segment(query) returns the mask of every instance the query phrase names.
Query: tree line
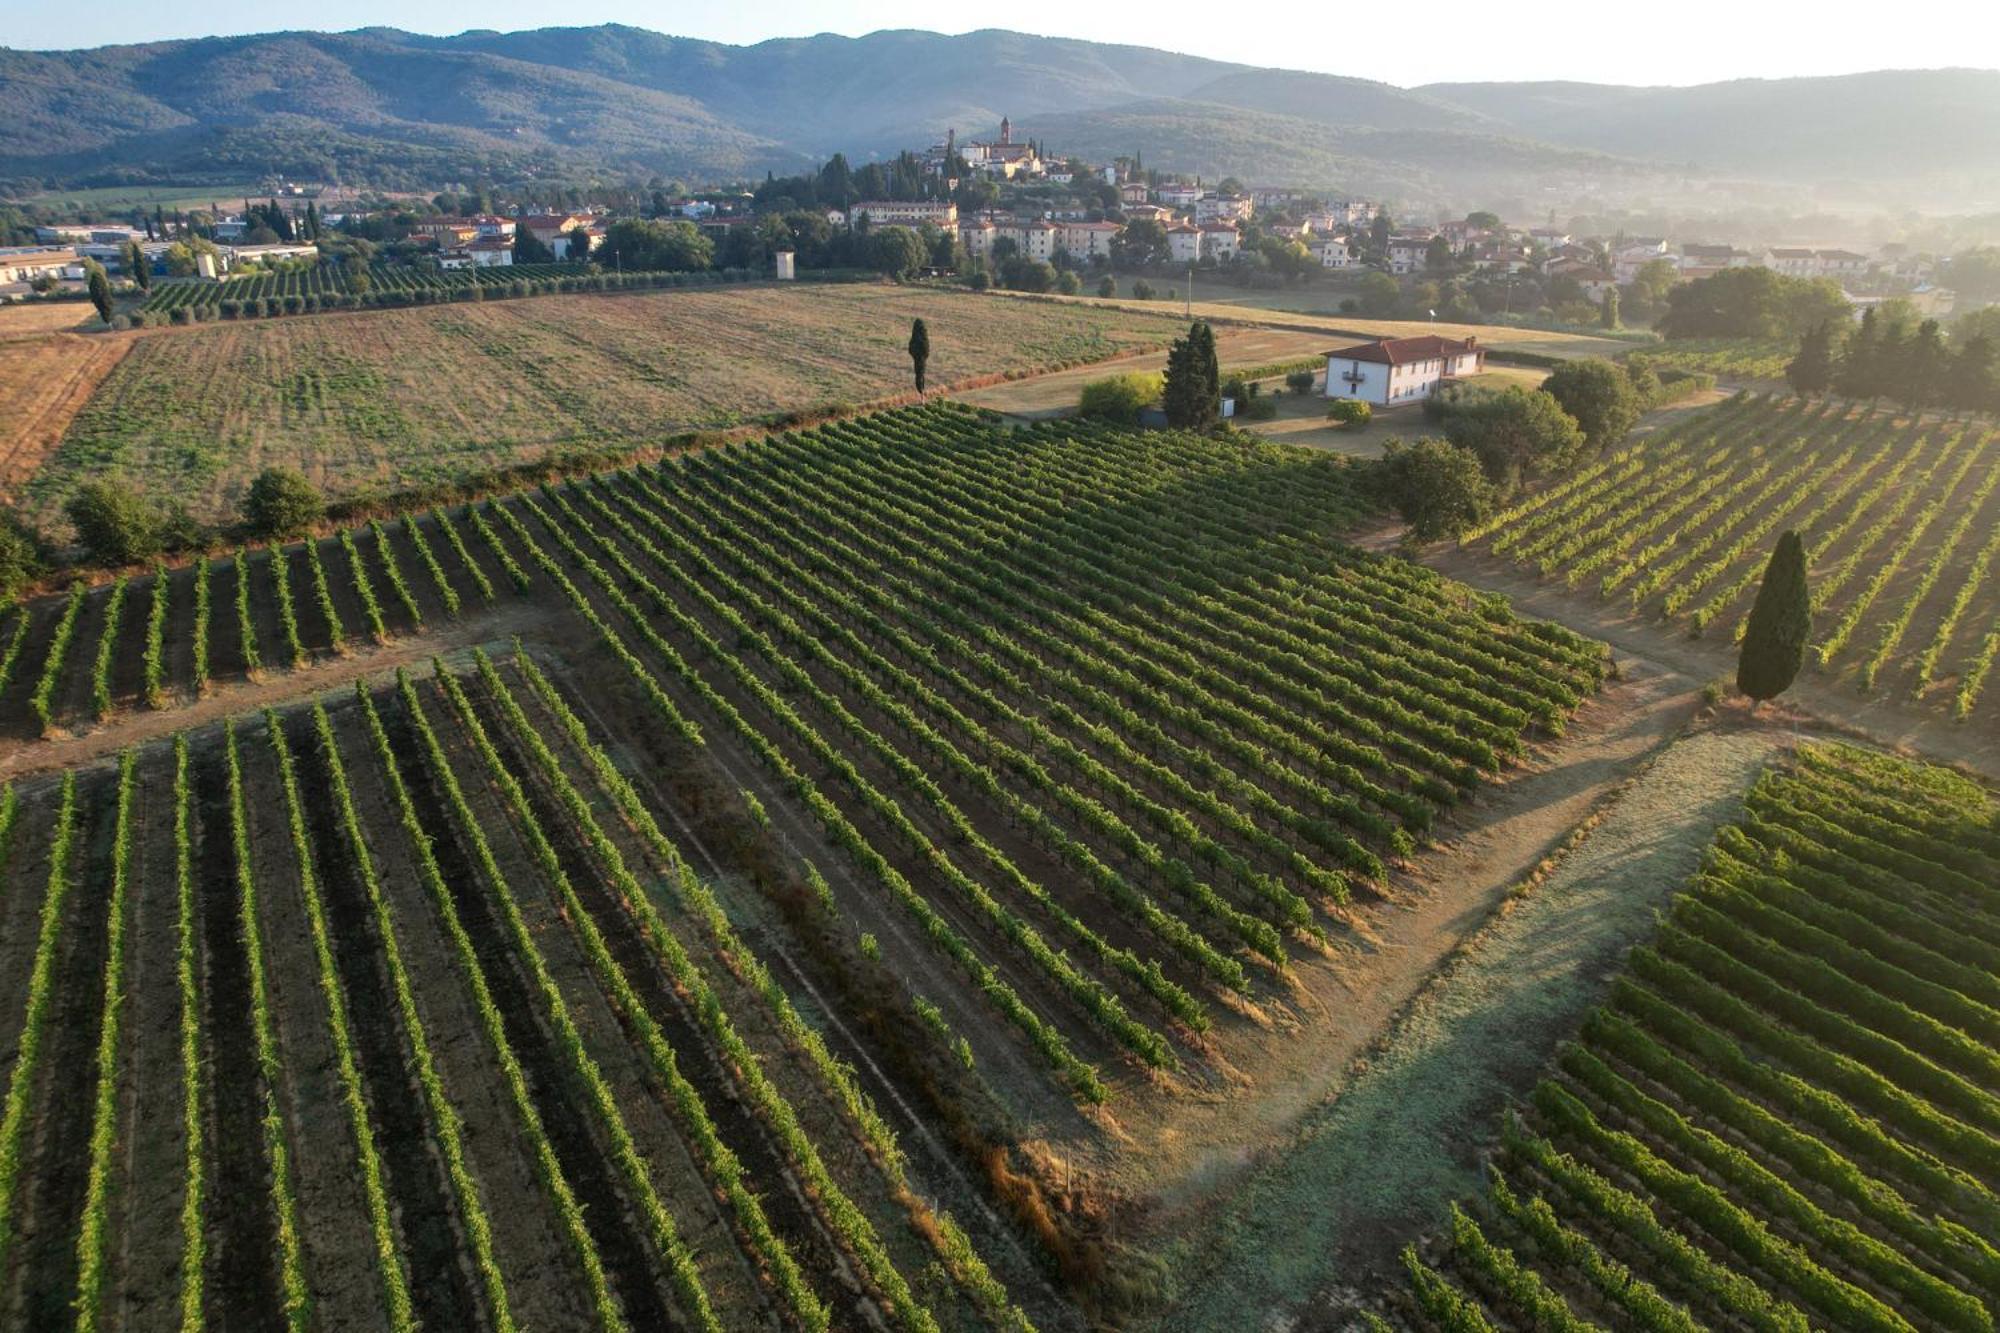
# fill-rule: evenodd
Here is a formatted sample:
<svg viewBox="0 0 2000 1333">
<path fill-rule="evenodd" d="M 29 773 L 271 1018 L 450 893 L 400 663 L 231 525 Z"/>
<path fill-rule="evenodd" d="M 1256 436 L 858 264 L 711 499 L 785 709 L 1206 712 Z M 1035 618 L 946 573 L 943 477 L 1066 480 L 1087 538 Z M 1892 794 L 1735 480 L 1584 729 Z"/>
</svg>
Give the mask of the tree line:
<svg viewBox="0 0 2000 1333">
<path fill-rule="evenodd" d="M 1870 307 L 1850 333 L 1844 324 L 1824 319 L 1801 336 L 1797 353 L 1786 369 L 1786 381 L 1795 392 L 1806 395 L 1834 392 L 1853 399 L 1890 399 L 1913 411 L 1932 408 L 1985 412 L 2000 411 L 2000 344 L 1975 324 L 1962 338 L 1948 342 L 1937 319 L 1927 319 L 1913 327 Z"/>
</svg>

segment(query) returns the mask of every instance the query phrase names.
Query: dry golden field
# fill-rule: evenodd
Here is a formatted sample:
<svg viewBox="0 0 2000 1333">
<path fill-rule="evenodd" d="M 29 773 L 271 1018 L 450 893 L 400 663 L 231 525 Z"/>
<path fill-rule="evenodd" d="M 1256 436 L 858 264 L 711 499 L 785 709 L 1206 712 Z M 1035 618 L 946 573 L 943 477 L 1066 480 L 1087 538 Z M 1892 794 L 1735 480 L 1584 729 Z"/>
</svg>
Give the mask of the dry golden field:
<svg viewBox="0 0 2000 1333">
<path fill-rule="evenodd" d="M 271 462 L 297 464 L 334 496 L 355 496 L 447 481 L 554 452 L 640 445 L 684 430 L 732 428 L 792 412 L 879 399 L 910 388 L 907 338 L 912 318 L 922 315 L 931 327 L 931 386 L 1094 360 L 1164 343 L 1180 329 L 1177 315 L 984 300 L 968 293 L 878 286 L 755 287 L 611 296 L 585 295 L 214 325 L 134 339 L 131 354 L 71 423 L 59 449 L 26 490 L 31 515 L 48 522 L 77 483 L 115 473 L 151 493 L 181 498 L 200 519 L 230 516 L 248 479 Z"/>
</svg>

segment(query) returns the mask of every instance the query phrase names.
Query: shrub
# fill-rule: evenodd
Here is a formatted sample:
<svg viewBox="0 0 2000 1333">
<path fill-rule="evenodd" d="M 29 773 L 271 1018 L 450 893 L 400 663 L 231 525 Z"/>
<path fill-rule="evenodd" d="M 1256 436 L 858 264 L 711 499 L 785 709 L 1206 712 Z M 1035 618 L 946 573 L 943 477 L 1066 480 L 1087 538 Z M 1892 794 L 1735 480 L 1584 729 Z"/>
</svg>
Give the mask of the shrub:
<svg viewBox="0 0 2000 1333">
<path fill-rule="evenodd" d="M 1383 458 L 1369 467 L 1368 479 L 1377 496 L 1397 510 L 1409 525 L 1405 540 L 1418 544 L 1452 538 L 1491 515 L 1497 495 L 1486 477 L 1479 458 L 1471 451 L 1436 438 L 1425 438 L 1412 445 L 1399 440 L 1388 441 Z"/>
<path fill-rule="evenodd" d="M 1331 404 L 1327 413 L 1327 419 L 1344 429 L 1356 429 L 1367 426 L 1373 418 L 1372 406 L 1364 401 L 1352 399 L 1338 399 Z"/>
<path fill-rule="evenodd" d="M 1285 383 L 1297 396 L 1304 396 L 1312 393 L 1316 380 L 1315 372 L 1309 369 L 1302 369 L 1286 374 Z"/>
<path fill-rule="evenodd" d="M 311 482 L 295 469 L 274 466 L 265 469 L 251 483 L 244 502 L 244 519 L 255 534 L 269 538 L 289 537 L 299 534 L 319 519 L 324 509 L 322 498 Z"/>
<path fill-rule="evenodd" d="M 0 514 L 0 602 L 10 602 L 17 599 L 25 585 L 40 573 L 43 564 L 38 541 L 33 534 L 11 514 Z"/>
<path fill-rule="evenodd" d="M 180 306 L 172 309 L 169 314 L 170 322 L 175 325 L 188 325 L 192 323 L 192 312 L 188 306 Z"/>
<path fill-rule="evenodd" d="M 1590 450 L 1601 452 L 1620 444 L 1645 408 L 1638 388 L 1625 368 L 1607 360 L 1590 358 L 1571 361 L 1551 372 L 1541 387 L 1569 415 L 1577 420 Z"/>
<path fill-rule="evenodd" d="M 1143 301 L 1152 299 L 1155 293 L 1153 286 L 1144 279 L 1137 279 L 1132 286 L 1132 294 L 1135 299 Z"/>
<path fill-rule="evenodd" d="M 1081 292 L 1082 284 L 1080 277 L 1074 272 L 1066 270 L 1060 273 L 1056 280 L 1056 292 L 1065 295 L 1076 295 Z"/>
<path fill-rule="evenodd" d="M 1110 276 L 1105 276 L 1100 281 L 1097 288 L 1097 295 L 1101 298 L 1115 298 L 1117 294 L 1117 286 L 1115 278 Z"/>
<path fill-rule="evenodd" d="M 979 292 L 986 292 L 991 287 L 991 279 L 987 271 L 981 270 L 972 274 L 969 283 L 972 290 Z"/>
<path fill-rule="evenodd" d="M 1082 390 L 1079 405 L 1081 415 L 1129 425 L 1137 424 L 1141 410 L 1158 402 L 1164 390 L 1163 376 L 1156 372 L 1130 372 L 1088 382 Z"/>
<path fill-rule="evenodd" d="M 159 551 L 161 539 L 159 516 L 134 490 L 116 481 L 101 480 L 85 483 L 68 501 L 65 508 L 81 543 L 94 561 L 109 565 L 123 565 L 146 559 Z"/>
</svg>

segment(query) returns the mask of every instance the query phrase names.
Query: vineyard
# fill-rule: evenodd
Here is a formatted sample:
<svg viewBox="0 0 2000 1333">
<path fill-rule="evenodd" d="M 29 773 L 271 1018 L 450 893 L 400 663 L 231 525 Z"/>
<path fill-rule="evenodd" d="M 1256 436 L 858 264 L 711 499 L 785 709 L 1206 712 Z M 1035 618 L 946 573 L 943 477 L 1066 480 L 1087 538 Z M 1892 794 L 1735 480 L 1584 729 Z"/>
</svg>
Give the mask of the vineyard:
<svg viewBox="0 0 2000 1333">
<path fill-rule="evenodd" d="M 1347 931 L 1443 814 L 1566 722 L 1605 669 L 1598 647 L 1337 539 L 1363 508 L 1340 461 L 1277 447 L 1063 424 L 1012 432 L 968 408 L 936 404 L 867 418 L 85 587 L 15 608 L 0 625 L 0 720 L 17 766 L 147 719 L 204 706 L 196 725 L 12 783 L 0 804 L 0 1020 L 14 1049 L 0 1134 L 0 1323 L 81 1326 L 372 1327 L 1014 1328 L 1073 1324 L 988 1198 L 1061 1253 L 993 1103 L 1075 1109 L 1207 1082 L 1246 1013 L 1289 992 L 1289 967 Z M 232 696 L 301 670 L 293 697 L 269 709 L 230 706 Z"/>
<path fill-rule="evenodd" d="M 1741 395 L 1616 451 L 1466 534 L 1467 544 L 1604 599 L 1642 618 L 1671 622 L 1698 636 L 1739 639 L 1765 562 L 1781 530 L 1799 530 L 1809 556 L 1815 629 L 1807 667 L 1846 680 L 1861 692 L 1919 699 L 1962 720 L 1994 716 L 1990 680 L 2000 645 L 2000 437 L 1977 421 L 1919 420 L 1822 401 Z"/>
<path fill-rule="evenodd" d="M 1807 746 L 1752 787 L 1742 818 L 1717 837 L 1700 872 L 1532 1097 L 1532 1110 L 1509 1123 L 1486 1197 L 1454 1210 L 1446 1233 L 1405 1253 L 1408 1280 L 1386 1309 L 1408 1326 L 1456 1330 L 1547 1329 L 1992 1330 L 2000 1299 L 2000 979 L 2000 806 L 1985 789 L 1943 770 L 1839 745 Z"/>
<path fill-rule="evenodd" d="M 432 270 L 403 264 L 370 264 L 366 285 L 357 285 L 342 266 L 323 262 L 302 270 L 249 275 L 220 282 L 199 280 L 165 282 L 151 292 L 140 307 L 141 313 L 187 323 L 176 311 L 185 311 L 197 318 L 253 318 L 366 305 L 393 305 L 574 291 L 600 287 L 654 287 L 749 279 L 747 273 L 595 273 L 581 264 L 551 263 Z"/>
<path fill-rule="evenodd" d="M 1796 341 L 1781 339 L 1730 338 L 1676 339 L 1650 345 L 1633 353 L 1630 359 L 1644 362 L 1656 369 L 1713 374 L 1723 379 L 1781 380 L 1797 349 Z"/>
</svg>

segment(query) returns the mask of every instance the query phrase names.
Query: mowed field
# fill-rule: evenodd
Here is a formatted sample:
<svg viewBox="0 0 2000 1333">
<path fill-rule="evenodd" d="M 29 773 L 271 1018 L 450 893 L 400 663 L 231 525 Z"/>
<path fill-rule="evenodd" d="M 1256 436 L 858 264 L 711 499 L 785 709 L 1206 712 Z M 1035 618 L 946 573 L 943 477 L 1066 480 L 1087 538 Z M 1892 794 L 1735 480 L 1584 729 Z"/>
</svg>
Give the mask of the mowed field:
<svg viewBox="0 0 2000 1333">
<path fill-rule="evenodd" d="M 1859 691 L 1915 698 L 1957 717 L 1991 727 L 2000 713 L 1989 681 L 2000 646 L 2000 440 L 1990 422 L 1926 419 L 1797 398 L 1743 395 L 1691 414 L 1530 497 L 1465 537 L 1471 549 L 1504 558 L 1647 619 L 1671 623 L 1726 644 L 1739 639 L 1766 560 L 1781 530 L 1798 529 L 1806 543 L 1815 622 L 1807 669 L 1849 682 Z"/>
<path fill-rule="evenodd" d="M 65 332 L 40 332 L 13 337 L 17 326 L 0 320 L 0 501 L 18 497 L 26 483 L 39 473 L 57 449 L 73 419 L 131 349 L 131 335 L 83 335 Z M 46 316 L 53 311 L 75 324 L 75 307 L 63 306 L 33 312 L 44 317 L 39 323 L 57 323 Z"/>
<path fill-rule="evenodd" d="M 1720 832 L 1696 875 L 1531 1098 L 1531 1108 L 1509 1119 L 1485 1196 L 1455 1211 L 1443 1236 L 1405 1255 L 1408 1283 L 1377 1307 L 1401 1328 L 1470 1330 L 1526 1328 L 1945 1330 L 1985 1333 L 2000 1310 L 2000 1155 L 2000 1024 L 2000 805 L 1986 789 L 1944 770 L 1846 746 L 1810 744 L 1751 788 L 1743 817 Z"/>
<path fill-rule="evenodd" d="M 969 293 L 877 286 L 766 286 L 710 291 L 568 296 L 207 326 L 136 339 L 131 354 L 72 421 L 60 448 L 27 491 L 31 515 L 47 522 L 80 480 L 118 474 L 153 495 L 181 498 L 201 519 L 231 518 L 247 480 L 272 462 L 298 465 L 335 496 L 363 495 L 440 482 L 557 451 L 637 446 L 685 430 L 727 428 L 791 412 L 903 393 L 912 384 L 906 345 L 914 316 L 931 326 L 931 384 L 1101 359 L 1127 349 L 1161 345 L 1179 330 L 1166 312 L 1097 311 L 980 299 Z"/>
</svg>

